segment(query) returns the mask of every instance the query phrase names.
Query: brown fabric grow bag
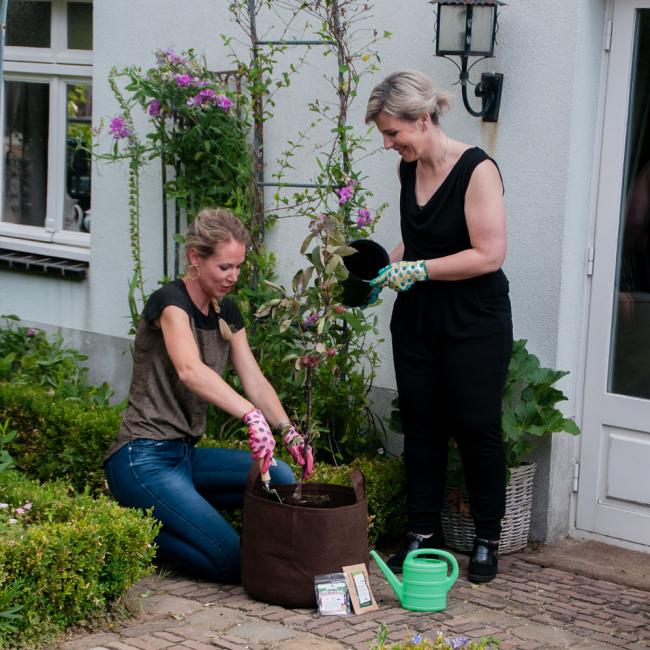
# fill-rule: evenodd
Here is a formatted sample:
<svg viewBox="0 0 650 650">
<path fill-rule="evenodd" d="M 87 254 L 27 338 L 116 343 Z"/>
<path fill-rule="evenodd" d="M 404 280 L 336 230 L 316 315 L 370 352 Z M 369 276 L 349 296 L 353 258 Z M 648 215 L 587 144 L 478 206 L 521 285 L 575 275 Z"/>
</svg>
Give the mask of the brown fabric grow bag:
<svg viewBox="0 0 650 650">
<path fill-rule="evenodd" d="M 243 528 L 241 540 L 242 584 L 249 596 L 260 601 L 291 608 L 307 608 L 316 606 L 313 578 L 317 575 L 341 571 L 343 566 L 369 562 L 367 528 L 367 504 L 363 474 L 357 468 L 350 473 L 353 488 L 331 484 L 305 483 L 302 488 L 305 495 L 328 495 L 330 503 L 329 507 L 309 507 L 293 505 L 270 500 L 262 490 L 258 466 L 254 463 L 244 495 Z M 275 485 L 283 500 L 293 493 L 295 485 Z"/>
</svg>

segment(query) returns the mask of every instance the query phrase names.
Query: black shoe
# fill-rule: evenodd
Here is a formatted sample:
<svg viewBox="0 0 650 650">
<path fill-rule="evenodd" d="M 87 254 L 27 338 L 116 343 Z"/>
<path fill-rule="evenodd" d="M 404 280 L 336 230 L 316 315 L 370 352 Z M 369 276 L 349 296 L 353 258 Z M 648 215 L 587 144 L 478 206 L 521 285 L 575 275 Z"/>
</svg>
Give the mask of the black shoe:
<svg viewBox="0 0 650 650">
<path fill-rule="evenodd" d="M 403 564 L 408 553 L 413 550 L 423 548 L 428 548 L 439 549 L 445 546 L 444 538 L 442 533 L 434 533 L 428 537 L 424 537 L 418 533 L 408 532 L 406 542 L 396 554 L 387 560 L 388 567 L 395 573 L 402 573 Z"/>
<path fill-rule="evenodd" d="M 468 568 L 468 579 L 474 583 L 483 583 L 491 581 L 496 577 L 498 569 L 498 552 L 499 542 L 480 538 L 476 538 Z"/>
</svg>

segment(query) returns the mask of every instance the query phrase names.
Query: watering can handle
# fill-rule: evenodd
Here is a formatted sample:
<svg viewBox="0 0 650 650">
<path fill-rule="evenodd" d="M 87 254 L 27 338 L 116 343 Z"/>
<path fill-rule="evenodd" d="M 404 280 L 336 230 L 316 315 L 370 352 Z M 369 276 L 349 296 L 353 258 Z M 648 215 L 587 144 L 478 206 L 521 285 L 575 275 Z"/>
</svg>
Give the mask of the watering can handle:
<svg viewBox="0 0 650 650">
<path fill-rule="evenodd" d="M 409 552 L 407 557 L 416 557 L 422 555 L 432 556 L 431 555 L 439 556 L 447 560 L 448 563 L 451 567 L 451 574 L 448 576 L 447 581 L 448 587 L 451 587 L 458 577 L 459 567 L 456 558 L 449 552 L 442 550 L 427 548 L 419 548 L 421 549 L 416 549 Z"/>
</svg>

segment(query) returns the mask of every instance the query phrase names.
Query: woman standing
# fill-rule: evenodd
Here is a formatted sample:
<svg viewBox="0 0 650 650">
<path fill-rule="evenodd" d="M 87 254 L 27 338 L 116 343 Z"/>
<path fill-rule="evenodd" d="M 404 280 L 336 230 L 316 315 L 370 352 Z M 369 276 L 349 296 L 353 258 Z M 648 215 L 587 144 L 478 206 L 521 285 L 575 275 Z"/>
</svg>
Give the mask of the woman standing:
<svg viewBox="0 0 650 650">
<path fill-rule="evenodd" d="M 404 435 L 404 454 L 407 478 L 408 531 L 405 546 L 388 563 L 399 572 L 407 552 L 416 548 L 435 548 L 444 545 L 440 515 L 443 503 L 449 436 L 453 436 L 459 445 L 477 535 L 469 566 L 469 578 L 474 582 L 486 582 L 496 577 L 498 546 L 505 505 L 505 461 L 501 419 L 502 396 L 512 347 L 512 322 L 507 279 L 501 268 L 507 250 L 502 180 L 496 163 L 479 148 L 451 139 L 439 126 L 439 117 L 449 106 L 449 96 L 437 90 L 427 76 L 415 71 L 403 71 L 392 74 L 373 89 L 367 107 L 366 122 L 374 122 L 383 136 L 384 147 L 400 153 L 398 172 L 401 184 L 400 209 L 402 240 L 391 253 L 390 262 L 371 283 L 379 290 L 386 286 L 398 292 L 391 321 L 394 362 Z"/>
<path fill-rule="evenodd" d="M 240 506 L 252 458 L 260 461 L 263 474 L 270 469 L 272 483 L 294 483 L 294 475 L 287 464 L 273 461 L 274 440 L 269 423 L 281 431 L 293 459 L 306 467 L 306 476 L 312 472 L 313 455 L 287 417 L 274 389 L 262 374 L 248 344 L 242 317 L 234 303 L 225 297 L 236 284 L 250 238 L 243 224 L 226 209 L 207 209 L 200 212 L 189 227 L 184 246 L 189 264 L 186 276 L 155 291 L 147 302 L 135 337 L 133 375 L 127 408 L 118 436 L 106 455 L 105 468 L 109 489 L 121 505 L 145 509 L 153 507 L 153 515 L 163 523 L 156 542 L 160 550 L 190 572 L 215 581 L 232 582 L 239 580 L 240 566 L 239 537 L 218 510 Z M 244 421 L 252 453 L 238 450 L 194 447 L 204 432 L 209 403 Z M 238 375 L 247 397 L 236 392 L 220 377 L 229 359 Z"/>
</svg>

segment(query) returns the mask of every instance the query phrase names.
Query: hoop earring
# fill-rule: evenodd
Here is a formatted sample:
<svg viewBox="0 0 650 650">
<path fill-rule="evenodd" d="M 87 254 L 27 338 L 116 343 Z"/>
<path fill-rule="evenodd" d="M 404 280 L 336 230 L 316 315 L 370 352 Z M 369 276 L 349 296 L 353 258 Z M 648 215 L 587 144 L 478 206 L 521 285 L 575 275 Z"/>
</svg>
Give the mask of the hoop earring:
<svg viewBox="0 0 650 650">
<path fill-rule="evenodd" d="M 194 281 L 199 279 L 200 277 L 200 267 L 196 264 L 192 264 L 188 266 L 188 268 L 186 274 L 189 279 Z M 190 273 L 191 269 L 193 269 L 196 271 L 196 275 L 194 276 Z"/>
</svg>

